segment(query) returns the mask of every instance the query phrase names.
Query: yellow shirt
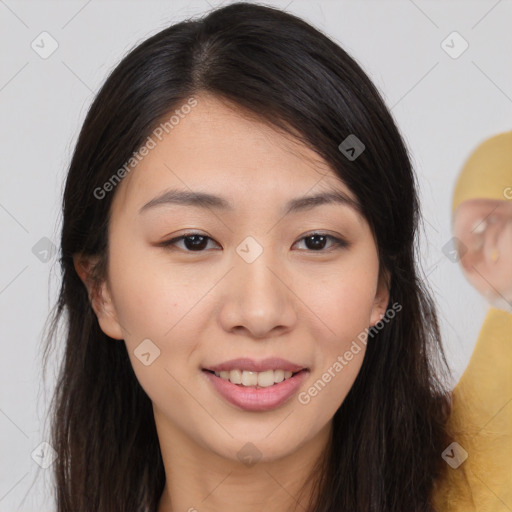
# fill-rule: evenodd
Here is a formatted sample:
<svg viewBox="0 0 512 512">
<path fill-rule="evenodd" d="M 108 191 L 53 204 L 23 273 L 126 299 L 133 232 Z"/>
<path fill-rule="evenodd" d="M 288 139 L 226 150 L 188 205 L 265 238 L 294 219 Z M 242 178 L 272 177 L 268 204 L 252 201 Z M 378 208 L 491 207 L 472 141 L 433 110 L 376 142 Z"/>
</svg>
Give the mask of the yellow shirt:
<svg viewBox="0 0 512 512">
<path fill-rule="evenodd" d="M 435 508 L 439 512 L 512 512 L 512 314 L 492 307 L 485 320 L 469 363 L 452 395 L 452 410 L 448 424 L 455 444 L 442 454 L 446 462 L 433 494 Z"/>
</svg>

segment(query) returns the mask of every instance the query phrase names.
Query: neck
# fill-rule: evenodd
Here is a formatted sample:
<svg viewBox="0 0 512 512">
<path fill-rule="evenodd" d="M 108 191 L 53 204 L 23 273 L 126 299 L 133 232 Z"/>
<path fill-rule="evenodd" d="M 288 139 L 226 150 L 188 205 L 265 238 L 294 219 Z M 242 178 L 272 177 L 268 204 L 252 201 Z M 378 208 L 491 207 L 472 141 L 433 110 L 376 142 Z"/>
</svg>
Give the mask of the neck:
<svg viewBox="0 0 512 512">
<path fill-rule="evenodd" d="M 295 511 L 306 512 L 317 490 L 315 484 L 320 474 L 317 465 L 328 448 L 332 425 L 330 421 L 323 430 L 314 438 L 305 443 L 293 453 L 281 458 L 264 461 L 263 458 L 252 464 L 245 464 L 239 460 L 226 459 L 195 444 L 185 437 L 177 440 L 175 436 L 172 442 L 163 446 L 162 453 L 166 476 L 166 482 L 157 511 L 162 512 L 223 512 L 235 507 L 246 512 L 291 512 Z M 246 450 L 250 451 L 248 444 Z"/>
</svg>

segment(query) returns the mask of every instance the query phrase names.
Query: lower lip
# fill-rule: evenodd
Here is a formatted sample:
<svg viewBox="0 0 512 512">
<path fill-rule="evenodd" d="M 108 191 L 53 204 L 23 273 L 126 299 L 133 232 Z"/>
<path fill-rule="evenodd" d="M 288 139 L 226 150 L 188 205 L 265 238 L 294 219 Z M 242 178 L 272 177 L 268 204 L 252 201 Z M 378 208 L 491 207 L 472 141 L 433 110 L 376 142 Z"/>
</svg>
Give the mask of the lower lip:
<svg viewBox="0 0 512 512">
<path fill-rule="evenodd" d="M 308 374 L 308 370 L 302 370 L 291 377 L 281 382 L 265 388 L 257 388 L 253 386 L 246 387 L 241 385 L 237 385 L 223 379 L 208 371 L 203 370 L 203 372 L 220 395 L 225 398 L 228 402 L 246 411 L 265 411 L 277 408 L 285 403 L 299 388 Z"/>
</svg>

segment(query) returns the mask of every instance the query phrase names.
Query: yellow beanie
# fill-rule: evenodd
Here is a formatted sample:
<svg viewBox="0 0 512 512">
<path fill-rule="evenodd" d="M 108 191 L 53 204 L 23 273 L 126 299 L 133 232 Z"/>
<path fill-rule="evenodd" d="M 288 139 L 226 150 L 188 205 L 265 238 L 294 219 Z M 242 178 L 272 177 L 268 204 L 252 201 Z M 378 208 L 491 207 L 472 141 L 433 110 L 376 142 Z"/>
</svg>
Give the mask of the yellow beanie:
<svg viewBox="0 0 512 512">
<path fill-rule="evenodd" d="M 464 201 L 477 198 L 505 200 L 512 200 L 512 131 L 499 134 L 487 139 L 476 148 L 466 161 L 459 175 L 455 185 L 452 207 L 452 212 Z"/>
</svg>

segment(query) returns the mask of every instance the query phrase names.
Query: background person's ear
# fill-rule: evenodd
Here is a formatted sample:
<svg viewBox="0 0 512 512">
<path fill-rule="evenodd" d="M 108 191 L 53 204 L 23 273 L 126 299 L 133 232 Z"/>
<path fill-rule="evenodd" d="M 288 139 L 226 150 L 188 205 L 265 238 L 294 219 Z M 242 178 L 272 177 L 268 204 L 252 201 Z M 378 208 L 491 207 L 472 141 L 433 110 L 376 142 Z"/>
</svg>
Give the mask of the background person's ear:
<svg viewBox="0 0 512 512">
<path fill-rule="evenodd" d="M 387 309 L 389 301 L 390 275 L 386 268 L 380 273 L 374 302 L 372 309 L 370 321 L 370 326 L 373 326 L 383 318 Z"/>
<path fill-rule="evenodd" d="M 92 277 L 92 270 L 97 262 L 97 258 L 78 256 L 73 257 L 75 270 L 86 287 L 91 305 L 98 319 L 101 330 L 108 336 L 112 338 L 122 340 L 124 337 L 112 299 L 106 279 L 102 280 L 101 283 L 96 283 Z"/>
</svg>

